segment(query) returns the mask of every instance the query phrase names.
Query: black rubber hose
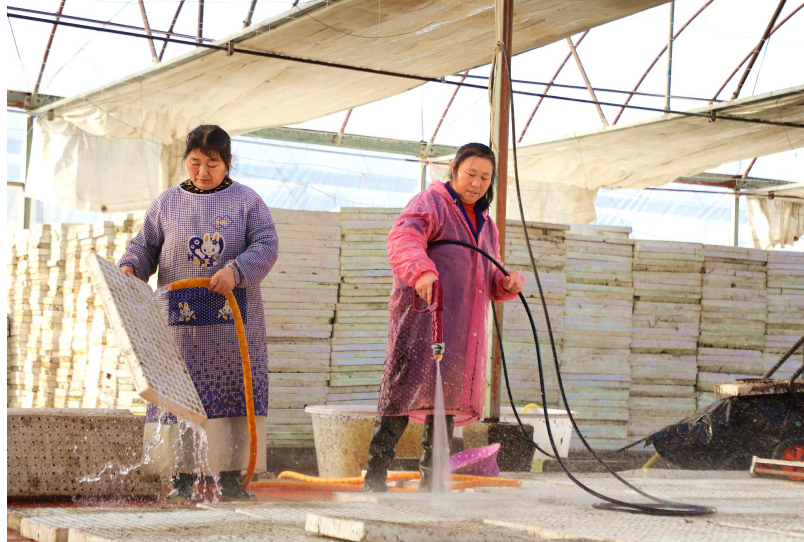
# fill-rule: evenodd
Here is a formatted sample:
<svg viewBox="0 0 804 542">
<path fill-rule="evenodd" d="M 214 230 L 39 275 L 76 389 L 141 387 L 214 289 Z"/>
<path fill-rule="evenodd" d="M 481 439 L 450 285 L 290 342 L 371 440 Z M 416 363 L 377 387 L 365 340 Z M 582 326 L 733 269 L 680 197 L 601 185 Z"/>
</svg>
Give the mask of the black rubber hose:
<svg viewBox="0 0 804 542">
<path fill-rule="evenodd" d="M 599 458 L 585 439 L 571 412 L 564 389 L 552 334 L 550 333 L 551 345 L 553 349 L 557 378 L 563 402 L 570 420 L 582 443 L 605 468 L 620 482 L 639 494 L 659 504 L 642 504 L 623 501 L 606 496 L 585 485 L 573 475 L 561 459 L 550 427 L 545 386 L 543 365 L 538 340 L 538 334 L 532 314 L 524 295 L 520 292 L 518 296 L 526 311 L 535 341 L 542 399 L 542 406 L 545 417 L 545 425 L 555 458 L 570 479 L 582 489 L 608 503 L 593 505 L 599 508 L 655 515 L 678 516 L 704 515 L 714 513 L 715 508 L 666 500 L 647 494 L 621 477 Z M 475 245 L 455 240 L 438 240 L 428 243 L 428 247 L 450 244 L 462 246 L 478 252 L 493 264 L 506 276 L 510 275 L 498 261 Z M 537 274 L 537 282 L 549 331 L 551 329 L 540 282 Z"/>
</svg>

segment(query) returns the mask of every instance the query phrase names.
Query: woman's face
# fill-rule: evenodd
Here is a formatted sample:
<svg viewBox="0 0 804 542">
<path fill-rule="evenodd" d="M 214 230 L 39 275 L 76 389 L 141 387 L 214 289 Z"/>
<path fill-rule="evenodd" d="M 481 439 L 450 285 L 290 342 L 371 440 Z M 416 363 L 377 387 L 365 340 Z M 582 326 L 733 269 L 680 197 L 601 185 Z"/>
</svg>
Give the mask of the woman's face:
<svg viewBox="0 0 804 542">
<path fill-rule="evenodd" d="M 196 187 L 200 189 L 207 190 L 215 188 L 221 184 L 228 173 L 228 164 L 225 164 L 218 156 L 210 157 L 196 149 L 189 154 L 186 159 L 185 164 L 191 180 Z"/>
<path fill-rule="evenodd" d="M 486 158 L 474 156 L 464 159 L 457 170 L 453 172 L 453 179 L 451 182 L 451 186 L 464 203 L 471 204 L 475 203 L 486 194 L 491 184 L 494 168 L 492 162 Z"/>
</svg>

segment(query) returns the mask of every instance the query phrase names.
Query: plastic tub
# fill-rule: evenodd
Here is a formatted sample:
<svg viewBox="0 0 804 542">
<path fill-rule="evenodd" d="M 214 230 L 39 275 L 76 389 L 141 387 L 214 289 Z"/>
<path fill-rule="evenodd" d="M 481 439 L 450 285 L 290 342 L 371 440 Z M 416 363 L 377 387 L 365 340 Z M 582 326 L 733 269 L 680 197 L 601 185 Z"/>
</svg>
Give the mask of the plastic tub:
<svg viewBox="0 0 804 542">
<path fill-rule="evenodd" d="M 550 428 L 556 443 L 560 457 L 564 458 L 568 456 L 572 434 L 572 424 L 566 411 L 562 409 L 548 409 L 548 414 L 550 421 Z M 539 408 L 533 408 L 524 414 L 520 411 L 519 416 L 523 423 L 534 426 L 534 442 L 542 449 L 552 453 L 552 449 L 548 435 L 543 410 Z M 516 423 L 516 419 L 510 406 L 501 408 L 500 419 L 505 422 Z M 534 460 L 550 459 L 536 449 L 534 456 Z M 572 411 L 573 417 L 577 414 Z"/>
<path fill-rule="evenodd" d="M 320 477 L 359 477 L 367 465 L 368 449 L 377 412 L 376 405 L 322 405 L 305 407 L 305 412 L 311 414 L 312 419 L 318 469 Z M 410 422 L 397 446 L 397 457 L 419 457 L 421 453 L 421 439 L 422 425 Z"/>
</svg>

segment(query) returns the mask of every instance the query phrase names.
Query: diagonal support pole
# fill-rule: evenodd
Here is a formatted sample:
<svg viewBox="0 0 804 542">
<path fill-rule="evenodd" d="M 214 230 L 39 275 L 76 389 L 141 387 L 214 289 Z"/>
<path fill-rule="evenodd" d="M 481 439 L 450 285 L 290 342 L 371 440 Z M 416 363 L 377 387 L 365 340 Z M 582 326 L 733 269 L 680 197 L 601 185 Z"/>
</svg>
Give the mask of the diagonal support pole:
<svg viewBox="0 0 804 542">
<path fill-rule="evenodd" d="M 340 145 L 341 143 L 344 132 L 353 110 L 350 108 L 347 112 L 341 127 L 338 133 L 336 140 L 336 144 Z"/>
<path fill-rule="evenodd" d="M 668 45 L 665 45 L 660 51 L 636 84 L 631 92 L 618 112 L 612 124 L 616 124 L 629 103 L 649 73 L 668 49 Z M 707 0 L 707 2 L 683 24 L 673 36 L 673 41 L 679 37 L 679 36 L 696 17 L 715 0 Z"/>
<path fill-rule="evenodd" d="M 589 80 L 578 54 L 575 46 L 569 36 L 566 39 L 583 79 L 593 101 L 604 126 L 608 126 L 609 124 L 605 116 L 599 103 L 593 88 Z"/>
<path fill-rule="evenodd" d="M 246 28 L 251 25 L 253 15 L 257 2 L 257 0 L 252 0 L 252 1 L 249 8 L 246 19 L 244 20 L 244 24 L 243 28 Z"/>
<path fill-rule="evenodd" d="M 43 75 L 48 59 L 56 31 L 66 0 L 61 0 L 51 32 L 47 43 L 42 62 L 36 83 L 32 93 L 31 100 L 32 104 L 36 102 L 36 97 L 38 93 Z"/>
<path fill-rule="evenodd" d="M 768 39 L 772 31 L 774 25 L 786 2 L 786 0 L 780 0 L 774 13 L 766 28 L 760 41 L 755 48 L 747 66 L 736 88 L 731 97 L 731 100 L 736 99 L 739 95 L 742 88 L 762 48 Z"/>
<path fill-rule="evenodd" d="M 157 64 L 160 60 L 158 55 L 157 55 L 151 30 L 148 20 L 146 9 L 144 4 L 144 0 L 139 0 L 139 4 L 143 20 L 143 22 L 152 56 L 153 63 Z"/>
<path fill-rule="evenodd" d="M 756 47 L 752 49 L 733 71 L 715 94 L 709 104 L 713 103 L 738 71 L 749 59 L 753 54 Z M 768 37 L 771 36 L 795 14 L 804 7 L 804 3 L 803 3 L 797 7 L 772 29 Z M 758 47 L 761 44 L 757 44 Z"/>
<path fill-rule="evenodd" d="M 169 39 L 173 31 L 179 15 L 183 6 L 185 0 L 181 0 L 174 15 L 173 19 L 169 28 L 166 34 L 167 39 L 168 37 Z M 161 61 L 165 52 L 166 46 L 167 48 L 168 41 L 164 41 L 163 45 L 158 57 L 159 61 Z"/>
<path fill-rule="evenodd" d="M 572 56 L 572 52 L 570 51 L 559 66 L 553 76 L 544 89 L 543 94 L 548 94 L 549 90 L 554 84 L 557 77 L 563 69 L 566 64 Z M 544 98 L 542 95 L 538 100 L 526 123 L 525 124 L 521 133 L 517 141 L 519 143 L 521 142 L 530 125 L 532 120 L 534 117 Z M 577 48 L 589 32 L 588 30 L 583 33 L 574 45 Z"/>
</svg>

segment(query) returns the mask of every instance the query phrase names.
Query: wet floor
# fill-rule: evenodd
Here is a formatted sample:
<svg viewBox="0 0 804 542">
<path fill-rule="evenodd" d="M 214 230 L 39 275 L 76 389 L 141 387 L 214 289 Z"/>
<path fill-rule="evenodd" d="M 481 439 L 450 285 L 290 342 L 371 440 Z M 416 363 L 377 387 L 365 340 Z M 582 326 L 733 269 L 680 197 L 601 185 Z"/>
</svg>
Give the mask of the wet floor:
<svg viewBox="0 0 804 542">
<path fill-rule="evenodd" d="M 562 474 L 513 474 L 524 482 L 519 489 L 483 489 L 453 494 L 449 505 L 434 501 L 431 495 L 339 493 L 331 501 L 326 494 L 309 495 L 304 492 L 258 492 L 259 503 L 204 503 L 193 506 L 165 506 L 159 503 L 130 502 L 128 506 L 106 506 L 75 503 L 69 507 L 16 507 L 9 502 L 9 517 L 25 518 L 22 534 L 39 541 L 57 535 L 72 540 L 92 540 L 96 542 L 166 541 L 320 541 L 321 534 L 349 540 L 356 528 L 365 534 L 364 540 L 417 540 L 428 542 L 459 539 L 470 542 L 559 539 L 582 541 L 605 540 L 616 542 L 767 542 L 804 539 L 804 518 L 799 507 L 804 495 L 804 484 L 772 479 L 751 478 L 746 472 L 723 472 L 664 471 L 652 469 L 648 472 L 630 471 L 628 480 L 656 497 L 716 507 L 716 514 L 698 517 L 657 517 L 601 510 L 593 507 L 600 500 L 580 490 Z M 579 475 L 594 489 L 618 499 L 641 500 L 610 477 L 598 474 Z"/>
</svg>

